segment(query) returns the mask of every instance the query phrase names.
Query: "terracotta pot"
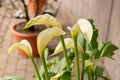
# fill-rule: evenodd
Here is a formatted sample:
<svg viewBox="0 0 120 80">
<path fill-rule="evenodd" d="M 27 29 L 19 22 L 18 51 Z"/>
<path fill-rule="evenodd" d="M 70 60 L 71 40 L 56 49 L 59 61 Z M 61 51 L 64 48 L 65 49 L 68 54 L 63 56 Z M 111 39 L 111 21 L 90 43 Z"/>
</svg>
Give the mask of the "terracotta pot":
<svg viewBox="0 0 120 80">
<path fill-rule="evenodd" d="M 40 32 L 36 33 L 22 33 L 15 30 L 15 29 L 18 24 L 14 25 L 11 26 L 11 31 L 13 34 L 16 41 L 16 42 L 20 42 L 21 40 L 25 39 L 29 41 L 32 47 L 33 55 L 35 57 L 39 57 L 39 55 L 37 49 L 37 36 L 39 33 Z M 23 56 L 26 57 L 28 57 L 24 51 L 20 50 L 17 51 Z M 44 27 L 49 27 L 47 26 L 46 26 Z M 20 23 L 19 22 L 19 24 L 20 24 Z"/>
<path fill-rule="evenodd" d="M 36 2 L 35 1 L 37 0 L 29 0 L 30 2 L 29 7 L 28 8 L 31 14 L 35 14 L 36 10 Z M 38 12 L 40 13 L 43 7 L 46 2 L 46 0 L 39 0 L 38 3 Z"/>
</svg>

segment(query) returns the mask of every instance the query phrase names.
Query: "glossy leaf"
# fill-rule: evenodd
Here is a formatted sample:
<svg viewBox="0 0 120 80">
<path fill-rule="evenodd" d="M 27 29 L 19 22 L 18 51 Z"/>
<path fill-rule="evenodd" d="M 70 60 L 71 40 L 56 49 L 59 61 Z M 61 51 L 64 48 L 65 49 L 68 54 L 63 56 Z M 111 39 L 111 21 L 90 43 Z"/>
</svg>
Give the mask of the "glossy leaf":
<svg viewBox="0 0 120 80">
<path fill-rule="evenodd" d="M 118 49 L 119 48 L 110 42 L 105 42 L 107 43 L 103 42 L 99 44 L 99 48 L 100 54 L 99 52 L 99 57 L 107 57 L 112 58 L 112 55 L 114 55 L 114 51 Z"/>
<path fill-rule="evenodd" d="M 37 43 L 38 51 L 40 55 L 43 55 L 43 53 L 49 41 L 53 38 L 61 35 L 65 35 L 65 33 L 62 29 L 58 28 L 54 28 L 56 27 L 52 28 L 49 28 L 44 30 L 40 33 L 39 34 L 37 38 Z"/>
<path fill-rule="evenodd" d="M 60 80 L 73 80 L 71 79 L 72 77 L 71 72 L 67 71 L 63 71 L 65 72 L 61 75 Z"/>
<path fill-rule="evenodd" d="M 74 46 L 73 39 L 69 38 L 68 38 L 64 39 L 64 40 L 66 48 L 67 49 L 74 48 Z M 62 51 L 63 51 L 62 43 L 60 41 L 55 49 L 54 53 L 52 54 L 55 55 L 61 52 Z M 78 42 L 78 48 L 79 52 L 83 53 L 83 50 L 80 44 Z"/>
<path fill-rule="evenodd" d="M 19 49 L 23 50 L 30 58 L 32 55 L 32 48 L 30 44 L 27 40 L 22 40 L 21 42 L 13 44 L 9 49 L 8 52 L 8 54 L 11 54 L 15 49 Z"/>
<path fill-rule="evenodd" d="M 104 71 L 102 67 L 98 66 L 97 66 L 95 70 L 95 75 L 96 77 L 100 77 L 103 76 L 103 71 Z"/>
<path fill-rule="evenodd" d="M 88 20 L 91 24 L 93 28 L 93 34 L 90 44 L 94 50 L 94 48 L 98 48 L 98 40 L 97 42 L 98 34 L 98 29 L 94 27 L 96 26 L 92 23 L 94 22 L 93 19 L 88 19 Z"/>
<path fill-rule="evenodd" d="M 62 28 L 62 27 L 57 20 L 57 19 L 52 16 L 48 14 L 43 14 L 45 15 L 40 15 L 36 17 L 31 19 L 25 26 L 24 28 L 26 29 L 32 27 L 30 26 L 37 25 L 44 24 L 48 25 L 52 27 L 55 27 Z"/>
</svg>

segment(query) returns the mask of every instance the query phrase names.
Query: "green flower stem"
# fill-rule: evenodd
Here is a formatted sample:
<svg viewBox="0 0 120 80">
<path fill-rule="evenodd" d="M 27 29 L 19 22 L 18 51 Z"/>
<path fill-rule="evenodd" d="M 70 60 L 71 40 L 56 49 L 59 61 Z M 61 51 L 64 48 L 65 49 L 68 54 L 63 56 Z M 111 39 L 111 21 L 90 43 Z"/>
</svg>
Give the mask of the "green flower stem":
<svg viewBox="0 0 120 80">
<path fill-rule="evenodd" d="M 101 54 L 98 59 L 97 58 L 94 66 L 94 70 L 95 70 L 100 60 L 100 58 L 104 55 L 102 54 Z"/>
<path fill-rule="evenodd" d="M 42 56 L 40 57 L 42 62 L 43 68 L 44 68 L 45 76 L 46 79 L 44 80 L 50 80 L 48 73 L 47 66 L 45 60 L 44 55 L 40 55 Z"/>
<path fill-rule="evenodd" d="M 100 55 L 96 60 L 96 62 L 94 66 L 94 70 L 95 70 L 99 62 L 101 57 L 102 57 L 104 53 L 102 53 L 102 51 L 105 46 L 104 46 L 99 53 Z"/>
<path fill-rule="evenodd" d="M 96 59 L 96 61 L 94 67 L 94 72 L 100 60 L 100 58 Z"/>
<path fill-rule="evenodd" d="M 88 80 L 94 80 L 94 76 L 93 76 L 91 71 L 90 68 L 87 68 Z"/>
<path fill-rule="evenodd" d="M 84 73 L 85 61 L 85 57 L 83 53 L 82 58 L 82 69 L 81 76 L 81 80 L 84 80 Z"/>
<path fill-rule="evenodd" d="M 85 63 L 86 55 L 85 57 L 86 45 L 86 40 L 84 38 L 84 53 L 82 55 L 82 69 L 81 76 L 81 80 L 84 80 L 84 71 Z"/>
<path fill-rule="evenodd" d="M 30 57 L 30 59 L 31 59 L 35 69 L 38 79 L 39 80 L 41 80 L 40 76 L 39 71 L 35 62 L 33 57 Z"/>
<path fill-rule="evenodd" d="M 67 66 L 67 70 L 70 71 L 70 66 L 69 59 L 67 55 L 67 51 L 65 46 L 64 39 L 63 35 L 61 35 L 60 38 L 64 51 L 64 55 L 66 62 Z"/>
<path fill-rule="evenodd" d="M 73 39 L 74 41 L 74 48 L 75 52 L 76 64 L 76 80 L 80 80 L 80 75 L 79 62 L 79 58 L 77 45 L 77 39 Z"/>
</svg>

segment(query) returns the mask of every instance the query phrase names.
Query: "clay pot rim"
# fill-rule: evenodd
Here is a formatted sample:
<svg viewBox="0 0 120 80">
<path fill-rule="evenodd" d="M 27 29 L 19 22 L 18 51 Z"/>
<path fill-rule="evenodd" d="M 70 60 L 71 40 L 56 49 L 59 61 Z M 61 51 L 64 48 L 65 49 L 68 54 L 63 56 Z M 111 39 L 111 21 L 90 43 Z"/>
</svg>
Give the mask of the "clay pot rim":
<svg viewBox="0 0 120 80">
<path fill-rule="evenodd" d="M 14 34 L 21 36 L 24 36 L 22 37 L 26 36 L 33 37 L 31 36 L 36 36 L 40 33 L 24 33 L 16 31 L 15 28 L 17 25 L 18 24 L 22 23 L 24 22 L 20 22 L 11 26 L 11 32 Z"/>
<path fill-rule="evenodd" d="M 30 37 L 36 36 L 41 32 L 29 33 L 24 33 L 16 31 L 15 28 L 17 25 L 18 24 L 26 22 L 27 21 L 21 21 L 23 22 L 19 22 L 17 23 L 12 25 L 11 28 L 11 32 L 14 34 L 25 37 L 27 36 Z M 49 26 L 47 25 L 44 26 L 47 28 L 49 28 Z"/>
</svg>

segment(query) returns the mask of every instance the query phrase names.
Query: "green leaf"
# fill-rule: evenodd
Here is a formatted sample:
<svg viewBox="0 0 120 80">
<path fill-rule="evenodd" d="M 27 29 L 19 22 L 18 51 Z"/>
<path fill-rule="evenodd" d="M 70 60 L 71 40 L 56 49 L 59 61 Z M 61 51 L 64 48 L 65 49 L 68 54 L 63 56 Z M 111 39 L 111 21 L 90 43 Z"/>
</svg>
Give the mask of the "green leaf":
<svg viewBox="0 0 120 80">
<path fill-rule="evenodd" d="M 41 57 L 42 54 L 43 55 L 45 49 L 49 41 L 54 38 L 61 35 L 65 35 L 65 33 L 62 29 L 58 28 L 57 28 L 53 27 L 55 28 L 50 28 L 46 29 L 39 33 L 38 37 L 37 38 L 37 43 L 38 51 Z"/>
<path fill-rule="evenodd" d="M 90 44 L 94 50 L 94 48 L 98 48 L 98 42 L 97 40 L 98 36 L 98 29 L 94 27 L 96 26 L 93 24 L 93 20 L 92 19 L 88 19 L 91 24 L 93 28 L 93 33 L 92 38 Z"/>
<path fill-rule="evenodd" d="M 47 66 L 50 72 L 59 73 L 64 72 L 64 70 L 68 70 L 67 69 L 65 61 L 65 60 L 64 56 L 61 60 L 59 57 L 55 57 L 53 58 L 49 60 L 48 59 Z M 70 63 L 69 61 L 70 65 L 70 67 L 72 71 L 73 60 L 75 56 L 74 52 L 70 52 L 68 56 Z"/>
<path fill-rule="evenodd" d="M 50 72 L 59 73 L 63 72 L 66 67 L 65 59 L 63 58 L 61 59 L 59 59 L 59 61 L 52 64 L 49 68 L 49 70 Z M 51 60 L 50 59 L 50 61 L 51 61 Z"/>
<path fill-rule="evenodd" d="M 97 66 L 95 70 L 95 75 L 98 79 L 98 77 L 102 77 L 103 75 L 103 71 L 104 71 L 102 67 L 98 66 Z"/>
<path fill-rule="evenodd" d="M 103 78 L 105 80 L 110 80 L 110 79 L 104 76 L 100 77 Z"/>
<path fill-rule="evenodd" d="M 8 50 L 8 54 L 10 54 L 16 49 L 18 49 L 16 48 L 23 50 L 30 58 L 32 55 L 32 48 L 30 44 L 27 40 L 22 40 L 21 42 L 13 44 Z"/>
<path fill-rule="evenodd" d="M 72 76 L 71 77 L 71 72 L 67 71 L 66 71 L 61 75 L 60 80 L 71 80 Z"/>
<path fill-rule="evenodd" d="M 62 27 L 58 21 L 57 20 L 57 19 L 52 16 L 48 14 L 43 14 L 45 15 L 40 15 L 36 17 L 31 19 L 25 26 L 24 29 L 27 29 L 33 26 L 33 25 L 37 25 L 44 24 L 48 25 L 52 27 L 55 27 L 62 28 Z"/>
<path fill-rule="evenodd" d="M 96 26 L 93 24 L 93 20 L 92 19 L 88 19 L 91 24 L 93 28 L 93 35 L 91 40 L 90 45 L 86 52 L 87 53 L 93 57 L 93 56 L 97 55 L 98 51 L 98 40 L 97 42 L 98 34 L 98 29 L 94 27 Z"/>
<path fill-rule="evenodd" d="M 104 69 L 102 67 L 98 66 L 97 66 L 95 70 L 95 74 L 94 72 L 96 80 L 99 80 L 97 79 L 102 78 L 104 80 L 109 80 L 107 77 L 103 76 L 103 73 Z"/>
<path fill-rule="evenodd" d="M 73 39 L 69 38 L 65 38 L 64 40 L 66 48 L 67 49 L 74 48 L 74 46 Z M 62 51 L 63 51 L 62 43 L 60 41 L 55 49 L 54 53 L 51 55 L 55 55 L 61 52 Z M 83 53 L 83 50 L 80 44 L 78 42 L 78 49 L 80 53 Z"/>
<path fill-rule="evenodd" d="M 73 60 L 75 56 L 74 50 L 72 48 L 68 56 L 70 65 L 71 70 L 73 65 Z"/>
<path fill-rule="evenodd" d="M 118 49 L 118 47 L 117 47 L 113 44 L 110 42 L 105 42 L 107 43 L 103 42 L 99 44 L 99 50 L 100 54 L 99 52 L 99 57 L 107 57 L 112 58 L 112 55 L 114 55 L 114 51 Z"/>
</svg>

